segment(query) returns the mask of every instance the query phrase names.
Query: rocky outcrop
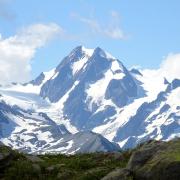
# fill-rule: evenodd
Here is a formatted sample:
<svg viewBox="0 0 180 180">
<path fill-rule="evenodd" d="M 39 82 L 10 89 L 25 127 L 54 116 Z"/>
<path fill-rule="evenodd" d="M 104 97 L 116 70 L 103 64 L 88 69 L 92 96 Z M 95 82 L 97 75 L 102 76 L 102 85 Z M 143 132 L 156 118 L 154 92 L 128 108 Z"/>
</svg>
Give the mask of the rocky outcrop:
<svg viewBox="0 0 180 180">
<path fill-rule="evenodd" d="M 153 141 L 149 141 L 141 145 L 135 149 L 133 151 L 126 168 L 121 169 L 117 169 L 113 171 L 103 178 L 102 180 L 127 180 L 131 179 L 140 180 L 176 180 L 180 179 L 180 139 L 176 139 L 174 140 L 169 142 Z"/>
<path fill-rule="evenodd" d="M 141 180 L 158 180 L 156 179 L 163 180 L 170 180 L 168 179 L 174 180 L 178 180 L 180 177 L 180 141 L 178 138 L 177 140 L 171 141 L 167 143 L 163 142 L 157 142 L 153 141 L 148 144 L 143 145 L 138 151 L 134 152 L 128 164 L 128 167 L 133 171 L 134 175 L 135 178 Z"/>
</svg>

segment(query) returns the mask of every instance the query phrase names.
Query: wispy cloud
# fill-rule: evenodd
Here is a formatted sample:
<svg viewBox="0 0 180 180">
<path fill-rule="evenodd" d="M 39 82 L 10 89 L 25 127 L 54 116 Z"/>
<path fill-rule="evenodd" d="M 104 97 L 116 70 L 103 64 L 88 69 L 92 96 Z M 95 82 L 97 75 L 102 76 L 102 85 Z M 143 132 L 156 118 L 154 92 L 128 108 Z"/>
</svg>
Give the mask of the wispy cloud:
<svg viewBox="0 0 180 180">
<path fill-rule="evenodd" d="M 121 28 L 117 27 L 114 27 L 104 30 L 104 34 L 109 37 L 115 39 L 126 39 L 127 36 L 125 34 Z"/>
<path fill-rule="evenodd" d="M 9 83 L 13 81 L 19 82 L 23 82 L 29 80 L 30 76 L 31 68 L 31 61 L 34 56 L 37 49 L 43 46 L 49 42 L 49 41 L 58 36 L 63 36 L 64 31 L 61 27 L 56 24 L 52 23 L 48 23 L 50 24 L 34 24 L 27 27 L 22 28 L 21 30 L 17 32 L 17 34 L 8 38 L 4 39 L 0 35 L 0 83 L 2 84 Z"/>
<path fill-rule="evenodd" d="M 120 24 L 120 16 L 118 12 L 114 11 L 113 10 L 110 14 L 110 20 L 105 22 L 101 22 L 97 19 L 92 17 L 83 17 L 75 13 L 71 14 L 71 16 L 77 19 L 81 22 L 88 26 L 89 27 L 91 32 L 95 34 L 97 34 L 108 38 L 122 40 L 126 39 L 127 37 L 126 33 L 123 30 Z"/>
</svg>

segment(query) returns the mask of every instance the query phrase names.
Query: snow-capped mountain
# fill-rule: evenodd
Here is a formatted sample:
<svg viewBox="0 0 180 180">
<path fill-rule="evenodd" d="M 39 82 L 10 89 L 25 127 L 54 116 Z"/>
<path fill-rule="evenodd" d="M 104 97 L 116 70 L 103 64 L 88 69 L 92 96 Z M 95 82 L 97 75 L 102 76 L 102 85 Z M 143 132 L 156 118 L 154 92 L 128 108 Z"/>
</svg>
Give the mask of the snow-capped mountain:
<svg viewBox="0 0 180 180">
<path fill-rule="evenodd" d="M 77 47 L 66 57 L 63 60 L 56 69 L 54 74 L 51 79 L 47 81 L 43 84 L 41 88 L 40 95 L 44 98 L 48 98 L 51 103 L 56 103 L 60 106 L 59 108 L 62 112 L 62 116 L 70 120 L 72 125 L 73 125 L 79 130 L 90 130 L 104 123 L 104 121 L 107 121 L 113 116 L 117 113 L 117 109 L 126 105 L 133 101 L 134 98 L 138 97 L 138 88 L 140 89 L 131 75 L 121 62 L 111 56 L 107 54 L 101 49 L 97 48 L 93 51 L 87 51 L 81 47 Z"/>
<path fill-rule="evenodd" d="M 27 111 L 32 110 L 35 114 L 43 112 L 58 127 L 64 127 L 68 133 L 68 139 L 75 138 L 81 139 L 81 134 L 87 134 L 91 135 L 90 131 L 101 134 L 110 141 L 116 142 L 123 148 L 128 148 L 134 146 L 142 141 L 149 139 L 168 140 L 176 136 L 180 136 L 180 82 L 179 77 L 172 82 L 168 82 L 163 76 L 159 76 L 155 73 L 147 70 L 127 69 L 122 62 L 100 48 L 92 49 L 87 49 L 82 46 L 78 46 L 69 55 L 64 58 L 56 68 L 48 72 L 43 72 L 34 80 L 23 85 L 19 84 L 3 87 L 0 88 L 0 92 L 2 95 L 1 99 L 11 106 L 15 105 Z M 43 152 L 43 148 L 48 151 L 52 151 L 59 148 L 56 147 L 60 140 L 54 139 L 54 146 L 52 142 L 49 148 L 44 147 L 39 150 Z M 77 142 L 75 149 L 78 149 L 79 141 L 75 140 L 72 142 Z M 66 141 L 63 137 L 62 143 Z M 5 142 L 4 137 L 1 141 Z"/>
<path fill-rule="evenodd" d="M 136 145 L 139 142 L 144 141 L 150 139 L 169 140 L 177 136 L 180 136 L 180 106 L 178 106 L 180 98 L 180 80 L 176 79 L 172 82 L 173 83 L 168 84 L 166 90 L 159 93 L 156 99 L 150 102 L 144 102 L 140 107 L 139 106 L 135 115 L 130 117 L 129 121 L 123 126 L 122 126 L 118 130 L 114 139 L 113 140 L 118 142 L 123 140 L 124 141 L 125 140 L 124 148 L 129 148 Z"/>
<path fill-rule="evenodd" d="M 80 132 L 75 134 L 71 134 L 65 127 L 64 125 L 58 125 L 53 121 L 44 113 L 37 113 L 30 110 L 24 110 L 16 106 L 11 106 L 2 101 L 0 104 L 0 115 L 1 119 L 0 134 L 0 140 L 5 144 L 21 151 L 31 153 L 44 153 L 51 152 L 49 153 L 57 152 L 71 154 L 82 152 L 86 153 L 100 151 L 115 151 L 119 150 L 119 146 L 114 143 L 109 142 L 109 141 L 100 135 L 95 133 L 89 132 Z"/>
</svg>

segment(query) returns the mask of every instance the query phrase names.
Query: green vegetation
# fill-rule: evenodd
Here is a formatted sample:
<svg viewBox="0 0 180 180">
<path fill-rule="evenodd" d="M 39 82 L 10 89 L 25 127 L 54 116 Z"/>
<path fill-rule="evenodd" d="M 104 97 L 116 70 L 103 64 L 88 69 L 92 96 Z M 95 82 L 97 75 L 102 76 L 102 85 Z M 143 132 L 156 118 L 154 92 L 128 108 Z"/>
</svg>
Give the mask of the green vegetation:
<svg viewBox="0 0 180 180">
<path fill-rule="evenodd" d="M 15 152 L 16 151 L 11 151 L 14 160 L 11 159 L 10 164 L 5 168 L 1 172 L 1 176 L 5 179 L 10 179 L 17 180 L 21 179 L 25 180 L 32 179 L 51 179 L 84 180 L 96 180 L 100 179 L 110 172 L 116 168 L 122 168 L 126 166 L 130 156 L 130 153 L 127 152 L 123 153 L 118 152 L 114 153 L 100 153 L 84 154 L 70 155 L 70 156 L 58 154 L 56 155 L 51 155 L 49 154 L 36 156 L 39 160 L 35 159 L 34 161 L 32 155 L 32 159 L 28 156 L 24 154 Z M 7 150 L 4 146 L 3 148 Z"/>
<path fill-rule="evenodd" d="M 99 180 L 103 178 L 103 180 L 113 180 L 120 179 L 128 180 L 135 179 L 142 180 L 140 179 L 155 180 L 166 180 L 170 179 L 172 180 L 176 180 L 180 179 L 180 139 L 177 139 L 169 142 L 153 141 L 149 141 L 140 145 L 133 149 L 122 152 L 108 153 L 102 153 L 80 154 L 74 155 L 50 154 L 36 156 L 34 155 L 29 155 L 21 153 L 14 151 L 9 148 L 4 146 L 0 146 L 0 179 L 15 180 L 21 180 L 19 179 L 28 180 L 39 180 L 43 179 L 52 180 L 56 179 L 75 180 Z"/>
</svg>

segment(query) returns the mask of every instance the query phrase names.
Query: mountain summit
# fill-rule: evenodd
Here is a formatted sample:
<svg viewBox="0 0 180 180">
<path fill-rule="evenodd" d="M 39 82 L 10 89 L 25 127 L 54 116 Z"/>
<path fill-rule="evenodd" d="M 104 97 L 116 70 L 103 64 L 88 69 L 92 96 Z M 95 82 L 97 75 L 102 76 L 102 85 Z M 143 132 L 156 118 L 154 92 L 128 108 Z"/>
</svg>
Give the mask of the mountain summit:
<svg viewBox="0 0 180 180">
<path fill-rule="evenodd" d="M 108 54 L 99 47 L 93 50 L 88 50 L 83 47 L 76 47 L 70 54 L 64 58 L 60 64 L 56 67 L 55 74 L 50 79 L 43 84 L 41 88 L 40 95 L 44 98 L 48 98 L 51 103 L 57 103 L 61 104 L 61 110 L 63 114 L 67 119 L 71 119 L 71 123 L 79 129 L 79 130 L 86 129 L 90 130 L 98 125 L 103 124 L 104 120 L 109 118 L 113 116 L 117 113 L 117 108 L 123 107 L 129 103 L 138 96 L 138 86 L 130 73 L 119 60 L 114 58 Z"/>
</svg>

